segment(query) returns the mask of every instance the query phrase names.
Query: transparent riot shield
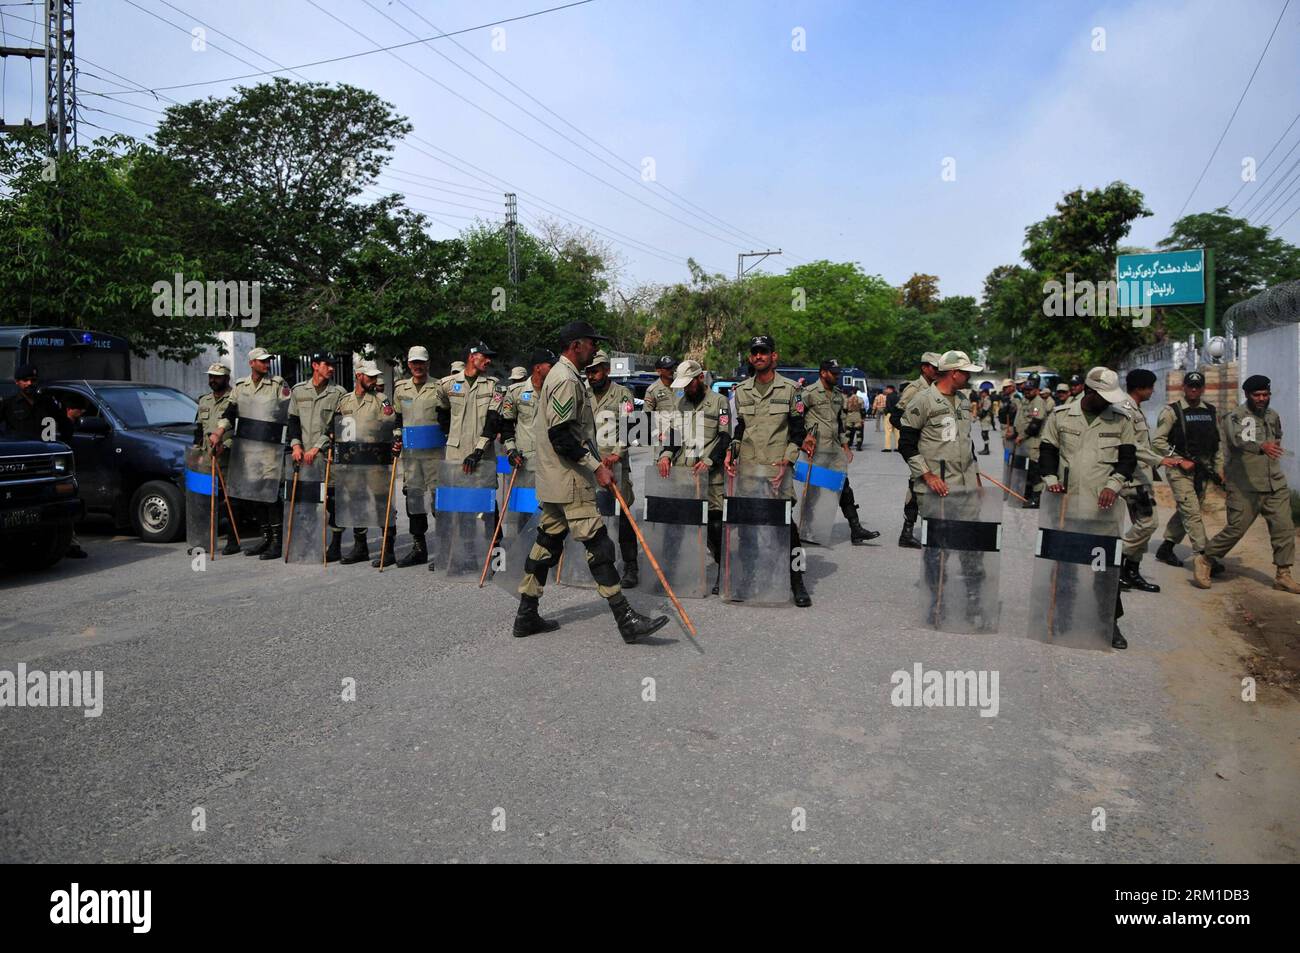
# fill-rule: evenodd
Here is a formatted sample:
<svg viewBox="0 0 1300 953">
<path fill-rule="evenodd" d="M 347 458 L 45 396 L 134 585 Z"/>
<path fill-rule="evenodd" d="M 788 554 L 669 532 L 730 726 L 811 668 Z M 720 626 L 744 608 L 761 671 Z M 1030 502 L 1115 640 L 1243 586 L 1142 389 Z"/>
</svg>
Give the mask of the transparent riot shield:
<svg viewBox="0 0 1300 953">
<path fill-rule="evenodd" d="M 641 520 L 642 532 L 675 594 L 680 598 L 702 598 L 709 595 L 712 587 L 707 536 L 709 473 L 695 474 L 690 466 L 672 466 L 667 479 L 660 476 L 657 466 L 651 465 L 645 468 Z M 650 592 L 660 593 L 664 591 L 657 575 L 650 574 Z"/>
<path fill-rule="evenodd" d="M 326 462 L 324 454 L 319 454 L 311 465 L 303 463 L 290 473 L 285 482 L 283 523 L 284 543 L 284 559 L 286 563 L 324 565 L 324 554 L 328 541 L 328 517 L 325 504 L 326 497 L 325 476 Z"/>
<path fill-rule="evenodd" d="M 565 539 L 563 552 L 554 574 L 556 581 L 563 585 L 581 588 L 597 588 L 587 566 L 586 547 L 570 533 Z M 606 525 L 606 529 L 618 552 L 615 562 L 619 574 L 623 572 L 623 561 L 618 545 L 618 524 L 620 508 L 612 490 L 596 487 L 596 506 Z M 615 484 L 622 480 L 622 462 L 611 467 Z"/>
<path fill-rule="evenodd" d="M 801 459 L 796 463 L 793 478 L 800 498 L 796 510 L 801 542 L 824 546 L 830 546 L 833 528 L 840 515 L 839 499 L 847 479 L 847 463 L 843 452 L 838 446 L 818 447 L 811 462 Z"/>
<path fill-rule="evenodd" d="M 793 519 L 790 472 L 787 467 L 780 487 L 772 486 L 774 467 L 740 463 L 735 477 L 728 477 L 728 490 L 723 507 L 723 529 L 724 539 L 721 595 L 724 600 L 762 606 L 786 605 L 791 602 L 790 570 L 791 566 L 790 525 Z"/>
<path fill-rule="evenodd" d="M 413 515 L 421 515 L 430 513 L 431 499 L 436 488 L 440 466 L 445 456 L 446 437 L 439 425 L 435 424 L 403 426 L 402 431 L 402 450 L 401 454 L 402 486 L 408 512 Z"/>
<path fill-rule="evenodd" d="M 272 502 L 278 500 L 284 468 L 288 394 L 286 388 L 267 399 L 240 405 L 240 412 L 224 473 L 227 491 L 233 498 L 262 502 Z"/>
<path fill-rule="evenodd" d="M 495 497 L 497 485 L 497 474 L 494 466 L 482 463 L 472 472 L 464 473 L 461 462 L 442 461 L 435 498 L 436 524 L 437 565 L 444 578 L 453 581 L 479 581 L 495 526 Z"/>
<path fill-rule="evenodd" d="M 335 490 L 335 522 L 340 529 L 381 529 L 390 524 L 394 511 L 389 502 L 389 478 L 393 462 L 392 445 L 394 428 L 390 423 L 345 416 L 337 418 L 333 459 L 330 478 Z"/>
<path fill-rule="evenodd" d="M 219 498 L 220 486 L 211 457 L 198 448 L 187 448 L 185 458 L 185 476 L 187 545 L 192 548 L 216 550 L 215 538 L 219 531 L 218 527 L 223 501 Z"/>
<path fill-rule="evenodd" d="M 1000 618 L 999 579 L 1003 505 L 1001 493 L 990 488 L 950 486 L 946 498 L 927 490 L 918 494 L 921 522 L 922 562 L 920 592 L 920 617 L 922 626 L 947 632 L 997 632 Z"/>
<path fill-rule="evenodd" d="M 1044 493 L 1040 510 L 1027 630 L 1030 639 L 1067 647 L 1109 651 L 1112 638 L 1119 587 L 1122 550 L 1121 530 L 1124 506 L 1118 504 L 1106 510 L 1100 508 L 1093 494 L 1066 494 Z"/>
<path fill-rule="evenodd" d="M 498 505 L 506 515 L 501 527 L 501 537 L 509 540 L 519 533 L 532 515 L 541 511 L 536 495 L 536 476 L 531 459 L 525 459 L 524 466 L 516 471 L 505 456 L 497 456 L 497 466 L 500 488 L 498 495 Z"/>
<path fill-rule="evenodd" d="M 511 538 L 498 540 L 490 561 L 489 580 L 492 584 L 513 598 L 517 598 L 519 586 L 522 580 L 525 564 L 536 538 L 537 530 L 540 523 L 540 513 L 534 513 L 526 516 L 523 526 L 516 531 Z"/>
<path fill-rule="evenodd" d="M 1026 498 L 1027 474 L 1029 460 L 1028 451 L 1023 443 L 1009 448 L 1004 469 L 1004 484 L 1017 494 Z M 1010 499 L 1009 494 L 1004 494 L 1004 499 Z"/>
</svg>

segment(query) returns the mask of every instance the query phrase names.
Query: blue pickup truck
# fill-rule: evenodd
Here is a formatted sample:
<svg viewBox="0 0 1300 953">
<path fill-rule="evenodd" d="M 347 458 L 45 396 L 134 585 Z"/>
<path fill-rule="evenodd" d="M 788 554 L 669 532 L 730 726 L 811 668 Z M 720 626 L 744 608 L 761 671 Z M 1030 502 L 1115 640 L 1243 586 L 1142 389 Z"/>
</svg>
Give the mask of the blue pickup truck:
<svg viewBox="0 0 1300 953">
<path fill-rule="evenodd" d="M 79 497 L 72 450 L 64 443 L 0 438 L 0 561 L 9 569 L 42 570 L 59 561 L 67 550 L 72 537 L 74 522 L 82 517 L 83 507 Z"/>
</svg>

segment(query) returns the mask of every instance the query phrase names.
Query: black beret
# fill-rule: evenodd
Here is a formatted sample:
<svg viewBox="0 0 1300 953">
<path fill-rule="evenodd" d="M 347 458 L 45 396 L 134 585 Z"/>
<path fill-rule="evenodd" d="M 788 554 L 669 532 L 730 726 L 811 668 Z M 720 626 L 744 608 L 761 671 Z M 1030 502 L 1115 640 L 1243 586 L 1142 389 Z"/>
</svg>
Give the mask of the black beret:
<svg viewBox="0 0 1300 953">
<path fill-rule="evenodd" d="M 1126 390 L 1131 391 L 1135 389 L 1154 385 L 1158 377 L 1152 372 L 1144 368 L 1134 368 L 1127 373 L 1126 378 Z"/>
<path fill-rule="evenodd" d="M 1243 390 L 1247 394 L 1262 390 L 1271 390 L 1271 382 L 1269 378 L 1263 375 L 1252 375 L 1242 384 Z"/>
</svg>

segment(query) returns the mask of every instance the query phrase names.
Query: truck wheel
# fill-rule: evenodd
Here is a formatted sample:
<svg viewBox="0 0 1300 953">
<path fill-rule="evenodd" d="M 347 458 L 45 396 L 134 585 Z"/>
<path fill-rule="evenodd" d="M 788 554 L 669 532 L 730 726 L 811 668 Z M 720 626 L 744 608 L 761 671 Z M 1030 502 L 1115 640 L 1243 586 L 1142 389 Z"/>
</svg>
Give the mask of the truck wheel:
<svg viewBox="0 0 1300 953">
<path fill-rule="evenodd" d="M 184 503 L 180 490 L 170 483 L 158 481 L 144 483 L 133 495 L 130 510 L 131 525 L 135 533 L 145 542 L 169 543 L 181 538 L 185 531 Z"/>
<path fill-rule="evenodd" d="M 3 559 L 6 568 L 16 571 L 38 571 L 46 569 L 57 563 L 65 554 L 71 542 L 73 529 L 70 522 L 53 527 L 50 531 L 28 534 L 6 541 L 6 548 Z"/>
</svg>

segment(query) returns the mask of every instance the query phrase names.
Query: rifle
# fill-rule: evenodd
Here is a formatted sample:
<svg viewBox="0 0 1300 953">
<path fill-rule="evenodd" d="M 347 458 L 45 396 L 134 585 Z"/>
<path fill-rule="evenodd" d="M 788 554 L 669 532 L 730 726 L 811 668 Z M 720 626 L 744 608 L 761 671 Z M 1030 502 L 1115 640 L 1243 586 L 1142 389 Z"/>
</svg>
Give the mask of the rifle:
<svg viewBox="0 0 1300 953">
<path fill-rule="evenodd" d="M 1222 490 L 1226 490 L 1226 483 L 1212 468 L 1205 465 L 1199 460 L 1192 458 L 1194 468 L 1192 472 L 1193 476 L 1208 480 L 1213 483 Z"/>
</svg>

